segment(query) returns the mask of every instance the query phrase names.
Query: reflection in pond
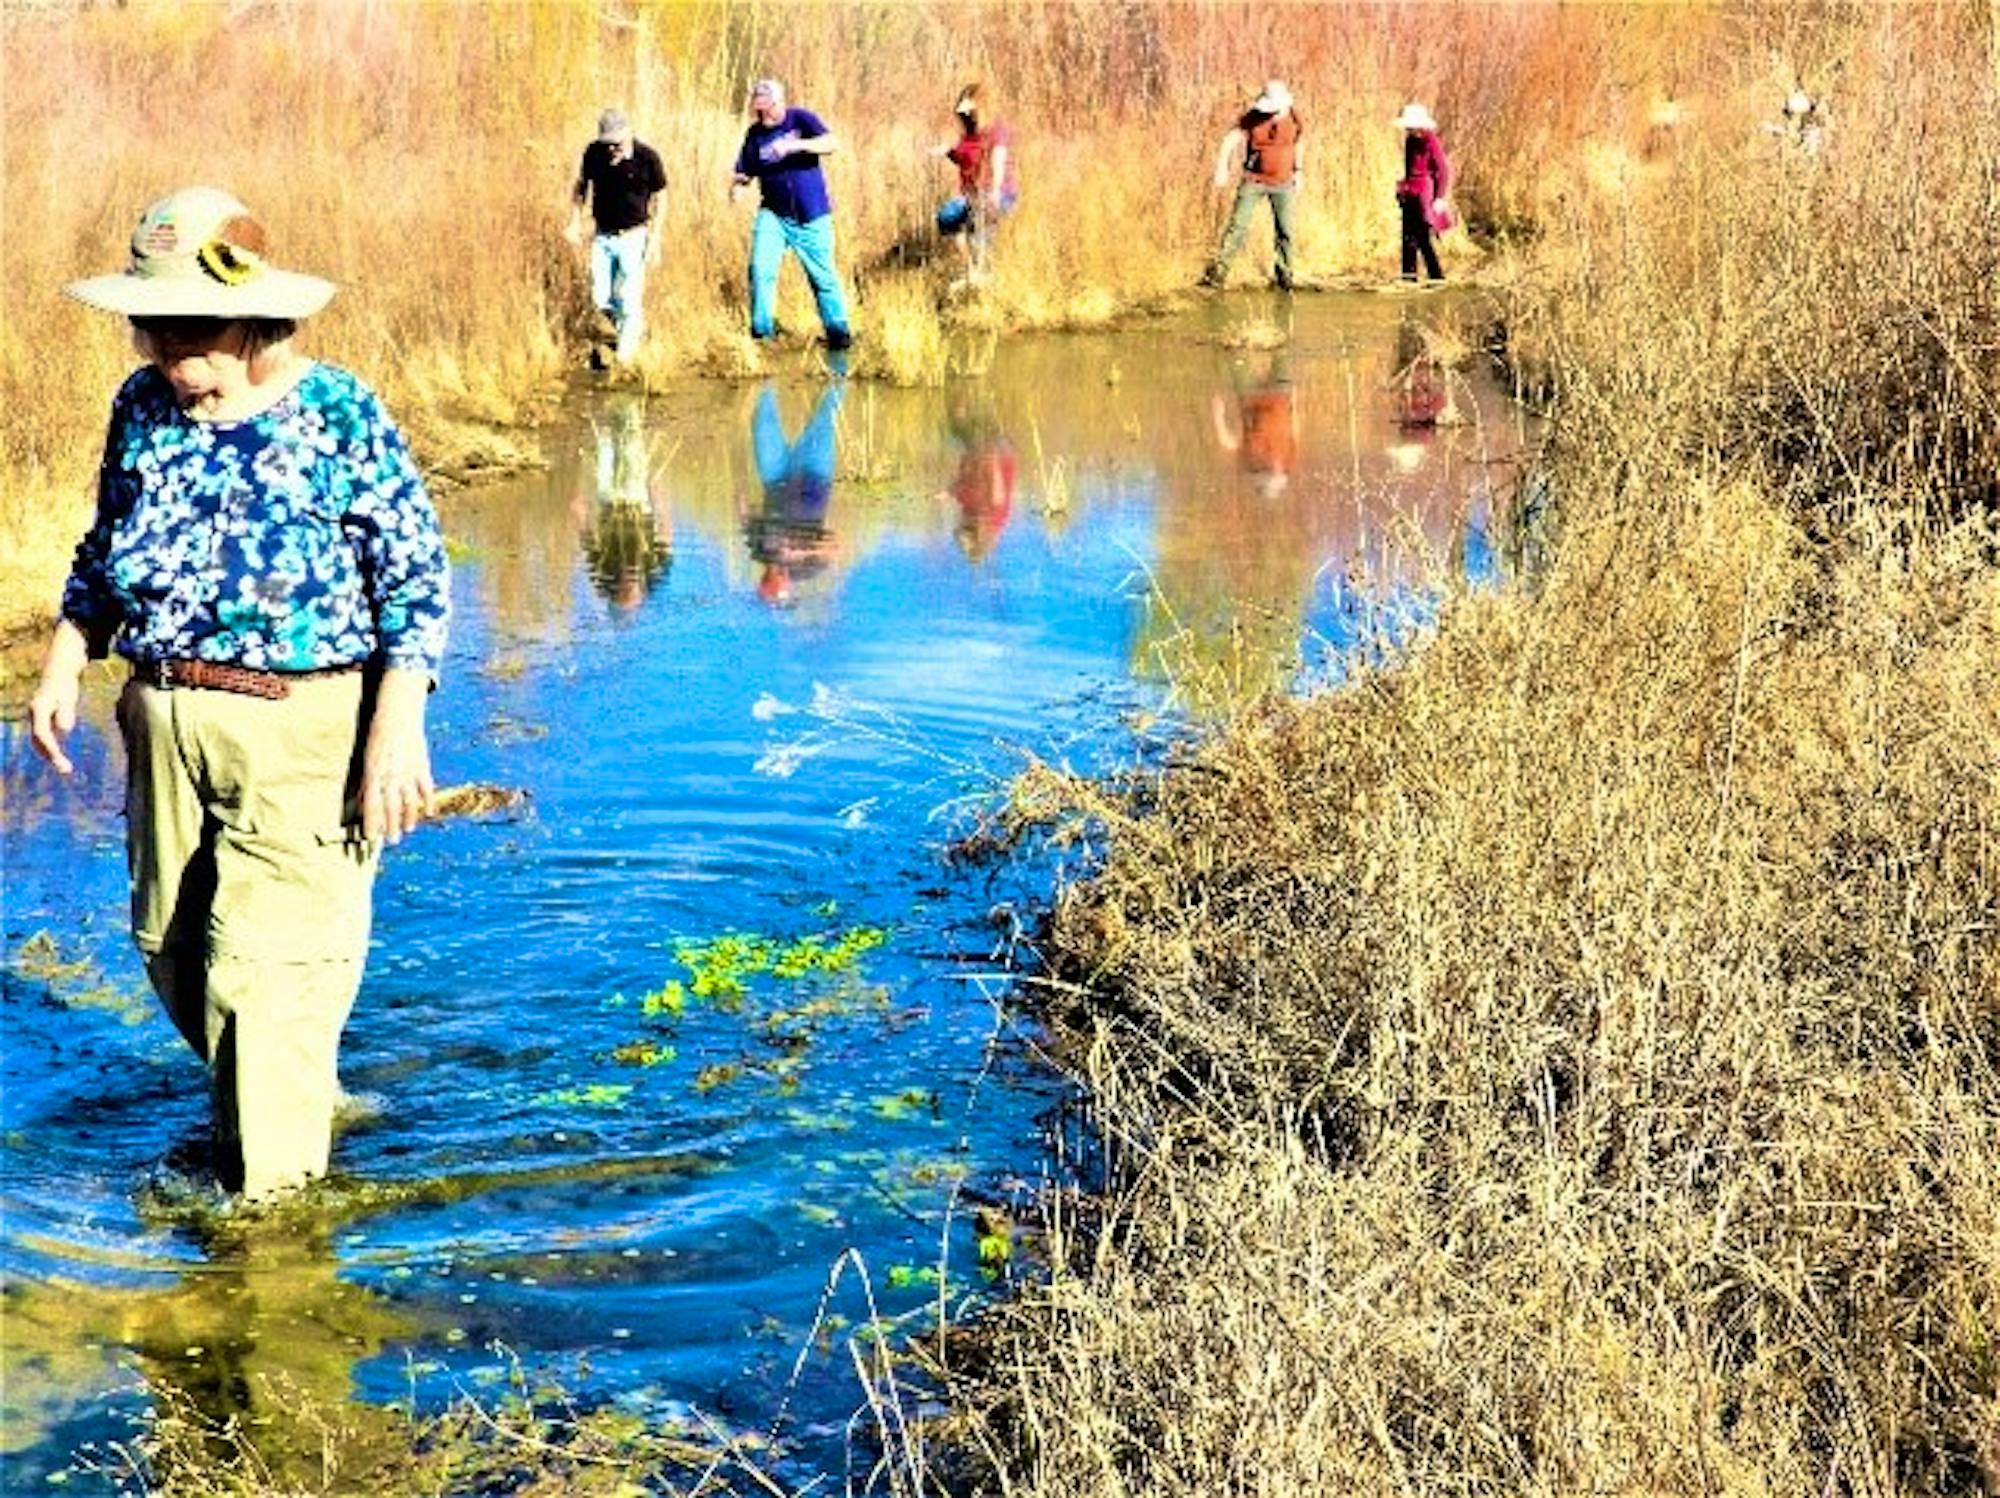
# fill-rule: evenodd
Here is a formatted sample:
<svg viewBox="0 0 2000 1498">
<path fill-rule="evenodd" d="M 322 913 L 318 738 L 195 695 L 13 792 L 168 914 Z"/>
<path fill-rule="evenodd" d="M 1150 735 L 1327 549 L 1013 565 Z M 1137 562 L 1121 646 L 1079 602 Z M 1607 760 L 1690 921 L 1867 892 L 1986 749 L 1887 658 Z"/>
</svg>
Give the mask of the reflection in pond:
<svg viewBox="0 0 2000 1498">
<path fill-rule="evenodd" d="M 837 465 L 835 424 L 848 382 L 837 378 L 822 386 L 807 420 L 795 437 L 788 438 L 775 388 L 767 382 L 759 393 L 752 418 L 751 445 L 761 489 L 761 502 L 743 521 L 751 557 L 760 568 L 756 592 L 765 602 L 777 606 L 792 604 L 797 583 L 822 575 L 838 551 L 827 521 Z"/>
<path fill-rule="evenodd" d="M 1299 449 L 1297 418 L 1288 352 L 1281 348 L 1262 358 L 1254 371 L 1246 359 L 1232 364 L 1235 418 L 1231 420 L 1229 405 L 1220 391 L 1211 398 L 1211 411 L 1217 441 L 1225 451 L 1235 454 L 1254 494 L 1273 500 L 1285 491 L 1297 466 Z"/>
<path fill-rule="evenodd" d="M 531 1360 L 588 1360 L 587 1397 L 645 1416 L 691 1408 L 777 1437 L 793 1485 L 839 1470 L 858 1391 L 836 1327 L 918 1327 L 940 1301 L 988 1294 L 973 1219 L 1000 1217 L 1048 1170 L 1036 1122 L 1061 1092 L 1018 1043 L 1003 995 L 1017 908 L 1046 890 L 1039 872 L 1008 868 L 977 884 L 939 856 L 958 809 L 992 793 L 1027 749 L 1086 768 L 1129 752 L 1123 724 L 1204 670 L 1247 690 L 1329 679 L 1447 565 L 1487 569 L 1481 521 L 1512 480 L 1524 441 L 1518 414 L 1450 357 L 1449 302 L 1327 297 L 1217 301 L 1148 331 L 1005 342 L 982 375 L 935 390 L 890 390 L 810 373 L 754 386 L 581 396 L 541 475 L 444 500 L 459 624 L 433 712 L 440 780 L 522 788 L 517 816 L 431 825 L 396 851 L 377 890 L 378 952 L 348 1031 L 342 1084 L 368 1105 L 335 1149 L 338 1231 L 296 1245 L 236 1244 L 142 1206 L 170 1151 L 202 1123 L 184 1049 L 153 1005 L 122 927 L 113 667 L 92 671 L 76 781 L 55 783 L 11 724 L 0 741 L 7 889 L 0 1090 L 8 1482 L 39 1491 L 80 1441 L 127 1435 L 116 1369 L 131 1360 L 217 1414 L 257 1412 L 264 1372 L 281 1368 L 333 1402 L 436 1404 L 482 1372 L 495 1339 Z M 873 1302 L 851 1278 L 822 1306 L 829 1267 L 853 1248 L 870 1267 Z"/>
<path fill-rule="evenodd" d="M 122 1365 L 142 1378 L 160 1405 L 198 1423 L 162 1449 L 198 1463 L 195 1473 L 150 1469 L 151 1490 L 172 1491 L 177 1480 L 198 1478 L 206 1461 L 227 1458 L 234 1443 L 220 1437 L 231 1426 L 249 1438 L 273 1491 L 318 1491 L 325 1480 L 329 1422 L 345 1427 L 339 1444 L 350 1466 L 373 1450 L 379 1459 L 393 1456 L 402 1422 L 388 1409 L 353 1403 L 353 1370 L 358 1362 L 420 1335 L 435 1313 L 401 1307 L 340 1276 L 337 1256 L 327 1231 L 305 1231 L 293 1220 L 198 1224 L 188 1235 L 199 1262 L 181 1274 L 139 1273 L 112 1285 L 65 1277 L 11 1286 L 6 1303 L 8 1445 L 74 1400 L 77 1349 L 123 1349 Z M 110 1393 L 121 1383 L 101 1353 L 89 1360 Z M 102 1447 L 97 1458 L 118 1471 L 121 1459 Z"/>
<path fill-rule="evenodd" d="M 1447 373 L 1427 337 L 1423 324 L 1406 312 L 1398 325 L 1392 377 L 1396 392 L 1398 422 L 1405 428 L 1429 428 L 1454 419 Z"/>
<path fill-rule="evenodd" d="M 588 418 L 596 464 L 578 468 L 579 479 L 588 474 L 591 482 L 576 489 L 574 507 L 591 581 L 601 595 L 619 614 L 631 614 L 665 579 L 672 565 L 673 523 L 671 504 L 654 477 L 654 456 L 647 439 L 644 398 L 631 394 L 609 396 L 603 409 Z"/>
<path fill-rule="evenodd" d="M 949 492 L 958 510 L 954 534 L 966 556 L 975 561 L 983 560 L 992 551 L 1011 514 L 1018 471 L 1018 458 L 1011 440 L 1004 434 L 990 388 L 985 382 L 963 381 L 955 382 L 947 397 L 948 431 L 958 451 L 958 461 Z"/>
</svg>

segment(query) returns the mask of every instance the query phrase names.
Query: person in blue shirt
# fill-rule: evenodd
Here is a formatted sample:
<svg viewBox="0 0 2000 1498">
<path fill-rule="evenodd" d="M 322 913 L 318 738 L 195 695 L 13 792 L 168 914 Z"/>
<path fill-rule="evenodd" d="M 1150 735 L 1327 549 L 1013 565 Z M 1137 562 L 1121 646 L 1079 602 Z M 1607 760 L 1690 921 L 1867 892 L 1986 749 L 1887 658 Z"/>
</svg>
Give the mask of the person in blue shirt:
<svg viewBox="0 0 2000 1498">
<path fill-rule="evenodd" d="M 777 281 L 785 252 L 796 254 L 813 290 L 828 347 L 838 350 L 851 346 L 852 338 L 845 301 L 834 261 L 834 237 L 831 204 L 819 159 L 837 149 L 835 139 L 823 121 L 809 109 L 787 106 L 782 85 L 772 78 L 755 83 L 749 101 L 753 117 L 737 157 L 730 194 L 734 202 L 754 180 L 762 199 L 753 226 L 749 275 L 751 337 L 764 340 L 776 331 L 774 310 Z"/>
<path fill-rule="evenodd" d="M 129 317 L 143 365 L 125 381 L 112 405 L 93 522 L 78 548 L 30 711 L 32 744 L 64 776 L 84 664 L 115 649 L 131 666 L 116 714 L 128 754 L 127 849 L 134 937 L 168 1015 L 211 1070 L 222 1184 L 258 1199 L 324 1174 L 329 1160 L 339 1038 L 360 983 L 379 848 L 408 834 L 435 806 L 424 714 L 444 650 L 448 617 L 447 560 L 435 512 L 402 438 L 371 391 L 353 375 L 294 349 L 295 326 L 333 296 L 332 283 L 272 265 L 262 224 L 228 192 L 195 186 L 151 204 L 133 232 L 127 269 L 70 284 L 73 298 Z"/>
</svg>

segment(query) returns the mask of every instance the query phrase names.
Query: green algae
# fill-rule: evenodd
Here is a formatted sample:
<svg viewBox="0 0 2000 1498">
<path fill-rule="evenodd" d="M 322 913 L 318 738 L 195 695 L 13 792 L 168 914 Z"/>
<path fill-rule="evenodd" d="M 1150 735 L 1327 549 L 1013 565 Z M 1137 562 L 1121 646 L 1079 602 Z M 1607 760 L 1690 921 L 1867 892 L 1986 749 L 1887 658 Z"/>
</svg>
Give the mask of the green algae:
<svg viewBox="0 0 2000 1498">
<path fill-rule="evenodd" d="M 680 1059 L 677 1031 L 692 1009 L 742 1017 L 746 1048 L 740 1056 L 702 1063 L 686 1084 L 701 1095 L 754 1078 L 783 1098 L 797 1094 L 807 1078 L 807 1057 L 824 1027 L 857 1014 L 888 1011 L 889 991 L 861 981 L 862 958 L 888 941 L 886 928 L 859 925 L 810 932 L 790 939 L 732 930 L 706 938 L 678 937 L 671 946 L 677 970 L 640 995 L 636 1007 L 647 1029 L 611 1049 L 609 1059 L 617 1065 L 650 1070 L 665 1068 Z M 587 1096 L 588 1088 L 538 1096 L 536 1101 L 611 1106 L 625 1100 Z M 910 1115 L 930 1099 L 927 1094 L 895 1105 Z M 832 915 L 838 907 L 830 900 L 814 908 L 817 914 Z M 624 1008 L 632 1002 L 619 993 L 609 1003 Z"/>
</svg>

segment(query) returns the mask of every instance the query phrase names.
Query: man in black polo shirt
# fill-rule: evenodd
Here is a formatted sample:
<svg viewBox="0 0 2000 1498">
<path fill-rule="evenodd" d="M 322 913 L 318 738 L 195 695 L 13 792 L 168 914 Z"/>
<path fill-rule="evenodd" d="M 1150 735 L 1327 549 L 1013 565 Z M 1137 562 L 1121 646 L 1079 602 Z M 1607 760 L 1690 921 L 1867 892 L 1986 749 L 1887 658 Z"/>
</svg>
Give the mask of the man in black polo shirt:
<svg viewBox="0 0 2000 1498">
<path fill-rule="evenodd" d="M 659 262 L 660 238 L 653 223 L 654 201 L 667 185 L 659 154 L 635 137 L 624 112 L 608 108 L 600 117 L 597 139 L 585 149 L 575 184 L 567 234 L 573 243 L 581 241 L 581 215 L 587 197 L 596 229 L 590 252 L 593 302 L 615 331 L 618 362 L 631 361 L 643 330 L 643 296 L 645 271 Z M 601 356 L 593 350 L 594 365 Z"/>
</svg>

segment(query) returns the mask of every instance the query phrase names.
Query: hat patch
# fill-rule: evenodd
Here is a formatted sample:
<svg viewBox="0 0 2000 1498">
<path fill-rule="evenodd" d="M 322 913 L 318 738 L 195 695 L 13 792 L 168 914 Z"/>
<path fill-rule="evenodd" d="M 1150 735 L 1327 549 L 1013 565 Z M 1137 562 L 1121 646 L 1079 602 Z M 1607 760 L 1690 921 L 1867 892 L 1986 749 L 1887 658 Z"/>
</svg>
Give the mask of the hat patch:
<svg viewBox="0 0 2000 1498">
<path fill-rule="evenodd" d="M 140 245 L 141 253 L 150 256 L 165 256 L 177 253 L 179 246 L 179 236 L 178 227 L 171 216 L 163 216 L 146 227 Z"/>
</svg>

